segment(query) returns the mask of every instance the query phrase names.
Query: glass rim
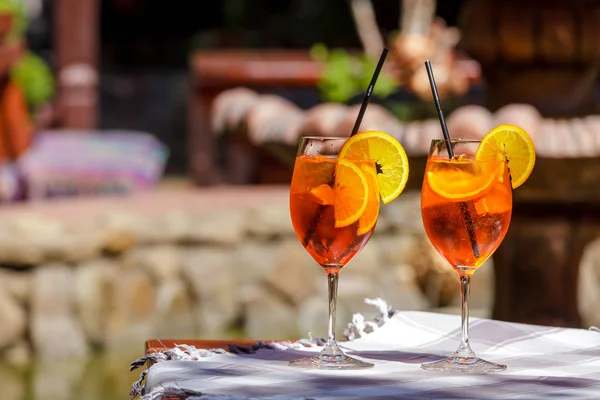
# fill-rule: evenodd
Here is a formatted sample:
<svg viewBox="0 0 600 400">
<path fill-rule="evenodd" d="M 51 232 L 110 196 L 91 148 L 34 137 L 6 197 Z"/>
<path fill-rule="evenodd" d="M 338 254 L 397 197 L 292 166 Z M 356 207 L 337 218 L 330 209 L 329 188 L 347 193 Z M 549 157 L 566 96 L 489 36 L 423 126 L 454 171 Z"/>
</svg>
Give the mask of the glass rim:
<svg viewBox="0 0 600 400">
<path fill-rule="evenodd" d="M 482 141 L 479 139 L 471 139 L 455 138 L 451 138 L 449 143 L 479 143 Z M 442 138 L 440 139 L 432 139 L 431 144 L 441 142 L 443 143 L 446 142 L 446 139 Z"/>
<path fill-rule="evenodd" d="M 341 140 L 339 139 L 347 140 L 351 137 L 349 136 L 344 137 L 340 136 L 302 136 L 298 139 L 301 140 Z"/>
</svg>

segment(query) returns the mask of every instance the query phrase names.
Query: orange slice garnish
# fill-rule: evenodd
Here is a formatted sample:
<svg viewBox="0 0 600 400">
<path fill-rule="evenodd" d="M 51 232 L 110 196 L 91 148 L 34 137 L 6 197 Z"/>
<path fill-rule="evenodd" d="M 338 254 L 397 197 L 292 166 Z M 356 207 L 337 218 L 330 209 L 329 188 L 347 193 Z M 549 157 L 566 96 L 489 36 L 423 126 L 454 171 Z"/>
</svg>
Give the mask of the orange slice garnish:
<svg viewBox="0 0 600 400">
<path fill-rule="evenodd" d="M 408 159 L 405 151 L 401 144 L 394 138 L 388 134 L 377 131 L 365 131 L 357 134 L 348 139 L 339 152 L 338 158 L 342 159 L 357 160 L 371 160 L 376 162 L 378 186 L 382 201 L 385 205 L 390 202 L 400 195 L 407 183 L 409 174 L 409 168 Z"/>
<path fill-rule="evenodd" d="M 438 195 L 446 199 L 454 201 L 465 201 L 477 198 L 486 192 L 491 188 L 498 176 L 498 162 L 478 162 L 473 160 L 463 159 L 430 159 L 428 163 L 426 175 L 427 182 L 430 188 Z"/>
<path fill-rule="evenodd" d="M 522 129 L 518 127 L 510 125 L 500 125 L 484 136 L 476 152 L 475 157 L 476 160 L 496 160 L 499 154 L 506 159 L 511 179 L 512 188 L 516 188 L 523 184 L 529 177 L 534 167 L 536 158 L 535 150 L 533 142 L 527 133 Z"/>
<path fill-rule="evenodd" d="M 365 165 L 361 168 L 364 173 L 367 180 L 368 194 L 367 206 L 358 221 L 358 235 L 364 235 L 373 229 L 377 222 L 379 213 L 380 204 L 380 200 L 376 170 L 373 165 Z"/>
<path fill-rule="evenodd" d="M 367 207 L 369 190 L 367 178 L 360 167 L 349 161 L 339 159 L 336 168 L 335 177 L 335 181 L 333 189 L 335 194 L 334 211 L 335 227 L 339 228 L 351 225 L 360 219 Z"/>
</svg>

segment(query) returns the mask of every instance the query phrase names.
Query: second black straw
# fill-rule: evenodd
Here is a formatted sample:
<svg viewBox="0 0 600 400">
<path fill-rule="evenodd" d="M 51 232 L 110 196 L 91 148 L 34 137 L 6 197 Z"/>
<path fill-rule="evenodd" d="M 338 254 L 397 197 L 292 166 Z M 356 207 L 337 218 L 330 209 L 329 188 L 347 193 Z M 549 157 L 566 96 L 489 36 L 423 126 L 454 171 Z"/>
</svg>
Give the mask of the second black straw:
<svg viewBox="0 0 600 400">
<path fill-rule="evenodd" d="M 430 61 L 428 59 L 425 63 L 434 101 L 447 149 L 448 155 L 450 159 L 454 159 L 454 153 L 450 137 L 442 110 L 440 101 Z M 460 202 L 459 205 L 461 212 L 464 218 L 473 253 L 475 258 L 479 258 L 480 254 L 472 219 L 468 211 L 468 205 L 464 202 Z"/>
</svg>

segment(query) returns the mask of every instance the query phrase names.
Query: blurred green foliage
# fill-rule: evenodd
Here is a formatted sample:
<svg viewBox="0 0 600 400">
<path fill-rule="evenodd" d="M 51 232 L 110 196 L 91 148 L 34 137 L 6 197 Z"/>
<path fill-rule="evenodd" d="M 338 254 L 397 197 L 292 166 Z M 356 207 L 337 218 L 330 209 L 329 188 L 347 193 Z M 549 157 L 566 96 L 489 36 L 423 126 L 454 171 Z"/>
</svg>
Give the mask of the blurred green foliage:
<svg viewBox="0 0 600 400">
<path fill-rule="evenodd" d="M 33 111 L 47 102 L 53 97 L 55 88 L 54 85 L 54 78 L 52 72 L 46 64 L 41 58 L 30 52 L 26 52 L 13 67 L 10 72 L 10 77 L 23 91 L 30 111 Z"/>
<path fill-rule="evenodd" d="M 311 49 L 311 58 L 324 64 L 324 71 L 323 76 L 317 86 L 324 99 L 328 101 L 339 102 L 345 102 L 366 90 L 369 84 L 376 66 L 377 62 L 364 54 L 352 55 L 342 49 L 328 49 L 324 44 L 314 44 Z M 381 98 L 386 98 L 398 90 L 399 85 L 395 79 L 384 71 L 382 71 L 379 76 L 372 94 Z"/>
<path fill-rule="evenodd" d="M 0 0 L 0 13 L 5 14 L 11 14 L 14 18 L 11 30 L 5 39 L 5 42 L 11 43 L 20 42 L 24 36 L 27 26 L 26 10 L 22 0 Z"/>
<path fill-rule="evenodd" d="M 53 97 L 55 88 L 53 74 L 43 59 L 30 52 L 26 52 L 15 64 L 10 71 L 10 78 L 23 90 L 29 108 L 32 112 L 37 108 L 47 102 Z M 4 39 L 4 44 L 12 44 L 24 42 L 27 25 L 27 19 L 25 6 L 22 0 L 0 0 L 0 14 L 9 14 L 13 16 L 13 24 L 11 30 Z"/>
<path fill-rule="evenodd" d="M 352 55 L 341 49 L 334 49 L 330 50 L 322 44 L 316 44 L 311 49 L 311 58 L 324 64 L 324 72 L 322 78 L 317 85 L 321 95 L 326 101 L 345 103 L 357 96 L 363 94 L 368 87 L 377 63 L 364 54 Z M 400 85 L 394 77 L 382 70 L 372 93 L 380 99 L 379 104 L 389 110 L 395 117 L 404 122 L 428 119 L 437 117 L 433 102 L 419 99 L 406 93 L 399 98 L 391 95 L 398 93 L 400 89 Z M 461 105 L 460 99 L 453 97 L 444 100 L 443 105 L 445 111 L 448 115 Z"/>
</svg>

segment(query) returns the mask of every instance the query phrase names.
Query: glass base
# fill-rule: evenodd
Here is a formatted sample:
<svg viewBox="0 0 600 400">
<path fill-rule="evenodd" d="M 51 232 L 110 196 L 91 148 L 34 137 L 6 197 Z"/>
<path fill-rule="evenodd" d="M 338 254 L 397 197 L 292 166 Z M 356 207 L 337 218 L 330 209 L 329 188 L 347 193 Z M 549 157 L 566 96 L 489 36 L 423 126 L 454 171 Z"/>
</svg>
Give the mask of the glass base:
<svg viewBox="0 0 600 400">
<path fill-rule="evenodd" d="M 435 371 L 448 372 L 467 373 L 480 374 L 492 372 L 499 372 L 507 370 L 507 366 L 505 365 L 495 363 L 481 359 L 475 356 L 469 357 L 461 357 L 454 355 L 438 361 L 421 364 L 421 368 L 426 370 Z"/>
<path fill-rule="evenodd" d="M 289 365 L 293 367 L 316 369 L 335 370 L 343 370 L 362 369 L 371 368 L 375 365 L 348 356 L 342 353 L 343 354 L 332 355 L 320 354 L 316 356 L 290 361 Z"/>
</svg>

